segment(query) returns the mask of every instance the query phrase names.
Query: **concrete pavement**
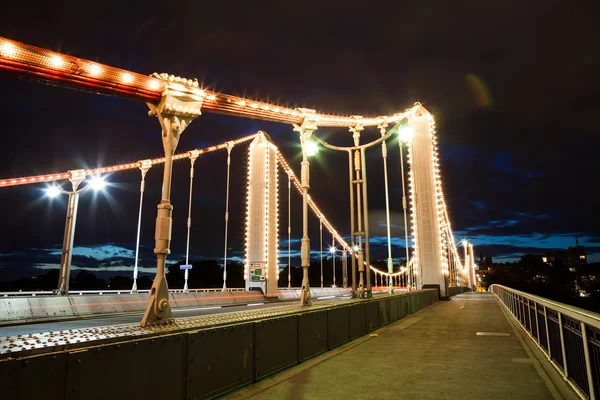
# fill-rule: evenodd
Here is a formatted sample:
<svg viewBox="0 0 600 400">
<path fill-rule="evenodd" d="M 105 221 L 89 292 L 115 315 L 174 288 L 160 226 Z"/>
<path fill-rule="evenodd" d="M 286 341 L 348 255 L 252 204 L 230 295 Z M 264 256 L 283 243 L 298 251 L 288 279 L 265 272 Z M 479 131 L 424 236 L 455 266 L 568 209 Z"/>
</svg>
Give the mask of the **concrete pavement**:
<svg viewBox="0 0 600 400">
<path fill-rule="evenodd" d="M 507 317 L 491 293 L 476 293 L 454 296 L 451 301 L 441 302 L 366 336 L 246 387 L 225 397 L 232 399 L 367 399 L 529 399 L 546 399 L 577 398 L 548 363 L 536 353 L 535 347 Z"/>
</svg>

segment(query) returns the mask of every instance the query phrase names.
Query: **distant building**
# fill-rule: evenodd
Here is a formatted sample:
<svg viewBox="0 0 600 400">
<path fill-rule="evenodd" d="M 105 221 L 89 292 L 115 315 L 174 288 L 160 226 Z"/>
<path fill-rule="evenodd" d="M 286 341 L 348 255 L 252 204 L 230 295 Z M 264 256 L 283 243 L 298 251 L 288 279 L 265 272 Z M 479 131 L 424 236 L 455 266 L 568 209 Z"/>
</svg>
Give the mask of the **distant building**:
<svg viewBox="0 0 600 400">
<path fill-rule="evenodd" d="M 587 257 L 586 253 L 585 246 L 580 246 L 577 242 L 577 246 L 571 247 L 566 250 L 551 252 L 547 253 L 543 258 L 544 263 L 551 265 L 558 263 L 568 267 L 570 271 L 575 272 L 577 268 L 583 265 L 587 265 Z"/>
<path fill-rule="evenodd" d="M 520 263 L 525 264 L 536 264 L 547 263 L 546 259 L 548 258 L 540 255 L 528 254 L 526 254 L 520 257 Z"/>
<path fill-rule="evenodd" d="M 487 254 L 486 253 L 485 258 L 484 258 L 483 254 L 480 254 L 480 259 L 477 263 L 479 267 L 479 271 L 487 271 L 491 272 L 493 270 L 494 266 L 492 258 Z"/>
</svg>

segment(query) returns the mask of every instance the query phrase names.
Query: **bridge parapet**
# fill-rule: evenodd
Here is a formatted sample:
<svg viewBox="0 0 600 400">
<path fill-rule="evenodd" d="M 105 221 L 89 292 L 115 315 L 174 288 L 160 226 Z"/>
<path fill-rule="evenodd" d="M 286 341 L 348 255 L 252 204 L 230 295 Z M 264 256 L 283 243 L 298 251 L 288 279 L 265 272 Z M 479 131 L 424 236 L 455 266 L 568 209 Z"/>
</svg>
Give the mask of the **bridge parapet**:
<svg viewBox="0 0 600 400">
<path fill-rule="evenodd" d="M 104 340 L 91 342 L 82 336 L 81 341 L 61 342 L 57 348 L 39 347 L 34 351 L 0 354 L 0 399 L 43 399 L 99 398 L 122 399 L 138 398 L 201 399 L 217 397 L 348 342 L 437 302 L 437 291 L 426 290 L 407 293 L 381 296 L 371 300 L 348 300 L 341 304 L 337 302 L 317 302 L 309 309 L 297 306 L 279 307 L 263 310 L 190 318 L 177 319 L 175 324 L 149 328 L 141 328 L 135 324 L 107 327 Z M 161 377 L 160 383 L 150 385 L 148 379 L 151 370 Z M 35 338 L 22 338 L 31 343 Z M 158 358 L 161 362 L 151 362 Z"/>
<path fill-rule="evenodd" d="M 585 398 L 595 399 L 600 393 L 600 314 L 592 312 L 500 285 L 490 285 L 489 291 L 495 294 L 498 299 L 548 358 L 552 364 L 579 395 Z"/>
</svg>

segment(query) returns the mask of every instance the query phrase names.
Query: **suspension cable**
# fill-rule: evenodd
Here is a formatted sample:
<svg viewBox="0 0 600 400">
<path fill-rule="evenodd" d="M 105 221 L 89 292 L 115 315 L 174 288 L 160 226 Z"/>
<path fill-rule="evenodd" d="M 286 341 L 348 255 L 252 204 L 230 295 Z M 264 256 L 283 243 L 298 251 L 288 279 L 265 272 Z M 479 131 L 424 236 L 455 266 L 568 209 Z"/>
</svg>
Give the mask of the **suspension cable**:
<svg viewBox="0 0 600 400">
<path fill-rule="evenodd" d="M 288 289 L 291 289 L 291 175 L 290 171 L 286 171 L 288 178 Z"/>
<path fill-rule="evenodd" d="M 70 179 L 71 175 L 70 171 L 66 172 L 16 178 L 0 179 L 0 188 L 5 187 L 55 181 Z M 96 175 L 134 169 L 142 167 L 141 161 L 136 162 L 84 170 L 86 176 Z M 195 150 L 200 155 L 227 148 L 229 141 L 221 144 L 200 149 L 195 149 L 172 156 L 174 161 L 190 157 Z M 263 132 L 257 132 L 257 133 L 231 141 L 235 144 L 239 144 L 253 139 Z M 151 165 L 161 164 L 165 162 L 165 157 L 150 160 Z"/>
<path fill-rule="evenodd" d="M 198 151 L 193 151 L 190 157 L 190 172 L 189 195 L 188 213 L 187 224 L 187 232 L 186 255 L 186 265 L 189 265 L 189 248 L 190 244 L 191 222 L 192 200 L 193 190 L 194 168 L 194 164 L 199 155 Z M 186 268 L 184 275 L 184 287 L 183 289 L 184 293 L 188 292 L 188 283 L 189 269 Z"/>
<path fill-rule="evenodd" d="M 321 278 L 320 276 L 321 282 L 321 288 L 325 287 L 324 286 L 323 277 L 323 219 L 321 216 L 320 221 L 320 258 L 321 274 Z"/>
<path fill-rule="evenodd" d="M 227 147 L 228 154 L 227 155 L 227 167 L 226 190 L 226 207 L 225 211 L 224 244 L 223 272 L 223 289 L 226 289 L 227 269 L 227 259 L 228 237 L 229 202 L 230 180 L 230 172 L 231 156 L 231 152 L 234 146 L 234 142 L 228 142 Z"/>
</svg>

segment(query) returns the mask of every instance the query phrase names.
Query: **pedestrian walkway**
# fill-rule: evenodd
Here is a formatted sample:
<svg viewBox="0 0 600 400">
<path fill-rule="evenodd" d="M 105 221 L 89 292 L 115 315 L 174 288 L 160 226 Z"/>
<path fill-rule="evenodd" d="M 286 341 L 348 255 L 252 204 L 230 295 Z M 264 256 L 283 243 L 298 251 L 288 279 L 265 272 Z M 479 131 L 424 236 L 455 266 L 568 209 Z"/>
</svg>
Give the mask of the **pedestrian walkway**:
<svg viewBox="0 0 600 400">
<path fill-rule="evenodd" d="M 231 394 L 227 398 L 238 399 L 360 399 L 537 399 L 562 398 L 535 358 L 519 332 L 514 329 L 492 294 L 483 293 L 457 295 L 449 301 L 441 302 L 355 341 L 258 382 Z"/>
</svg>

